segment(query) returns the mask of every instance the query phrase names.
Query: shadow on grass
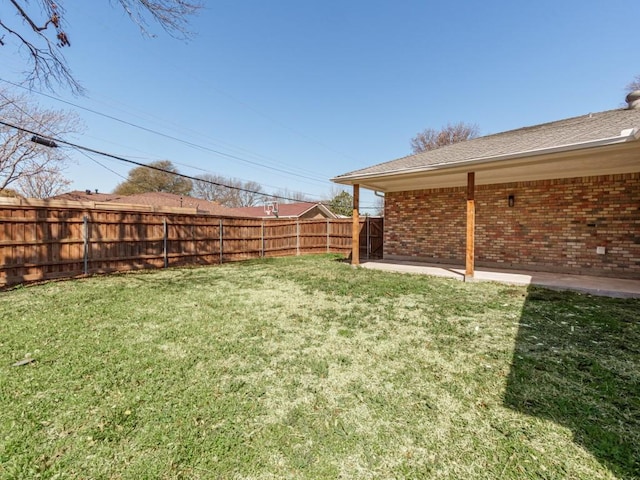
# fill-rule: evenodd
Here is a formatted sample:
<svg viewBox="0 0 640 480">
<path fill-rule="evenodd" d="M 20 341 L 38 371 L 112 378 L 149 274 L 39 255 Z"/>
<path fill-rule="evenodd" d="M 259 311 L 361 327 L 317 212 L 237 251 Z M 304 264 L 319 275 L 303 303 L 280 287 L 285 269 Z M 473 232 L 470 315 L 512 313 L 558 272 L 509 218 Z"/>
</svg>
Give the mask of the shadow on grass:
<svg viewBox="0 0 640 480">
<path fill-rule="evenodd" d="M 555 422 L 569 428 L 573 433 L 575 442 L 587 450 L 603 465 L 620 478 L 640 478 L 640 300 L 593 297 L 576 293 L 558 292 L 530 287 L 522 313 L 504 399 L 505 406 L 520 412 Z"/>
</svg>

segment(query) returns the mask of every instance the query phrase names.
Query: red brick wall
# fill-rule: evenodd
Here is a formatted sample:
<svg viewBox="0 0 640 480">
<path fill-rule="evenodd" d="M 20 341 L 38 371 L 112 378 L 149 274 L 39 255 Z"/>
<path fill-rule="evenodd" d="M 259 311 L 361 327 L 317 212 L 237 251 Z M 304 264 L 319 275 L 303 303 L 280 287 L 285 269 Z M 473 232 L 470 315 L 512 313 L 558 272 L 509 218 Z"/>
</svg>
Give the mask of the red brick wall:
<svg viewBox="0 0 640 480">
<path fill-rule="evenodd" d="M 476 186 L 476 266 L 498 266 L 575 273 L 606 275 L 640 278 L 640 173 L 630 174 Z M 384 257 L 410 257 L 425 260 L 463 264 L 465 255 L 466 187 L 403 192 L 386 193 Z M 515 195 L 515 207 L 508 207 L 507 200 L 509 195 Z M 598 246 L 606 246 L 606 254 L 602 255 L 595 253 Z"/>
</svg>

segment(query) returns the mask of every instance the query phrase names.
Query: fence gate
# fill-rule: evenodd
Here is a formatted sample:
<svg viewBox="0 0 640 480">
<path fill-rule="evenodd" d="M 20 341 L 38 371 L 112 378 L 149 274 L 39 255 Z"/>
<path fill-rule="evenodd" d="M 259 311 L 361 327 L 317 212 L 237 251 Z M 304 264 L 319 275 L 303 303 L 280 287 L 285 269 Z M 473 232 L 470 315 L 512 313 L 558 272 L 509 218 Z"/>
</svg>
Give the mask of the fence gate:
<svg viewBox="0 0 640 480">
<path fill-rule="evenodd" d="M 360 237 L 360 257 L 368 259 L 381 259 L 383 256 L 383 231 L 384 219 L 381 217 L 367 217 L 361 222 Z"/>
</svg>

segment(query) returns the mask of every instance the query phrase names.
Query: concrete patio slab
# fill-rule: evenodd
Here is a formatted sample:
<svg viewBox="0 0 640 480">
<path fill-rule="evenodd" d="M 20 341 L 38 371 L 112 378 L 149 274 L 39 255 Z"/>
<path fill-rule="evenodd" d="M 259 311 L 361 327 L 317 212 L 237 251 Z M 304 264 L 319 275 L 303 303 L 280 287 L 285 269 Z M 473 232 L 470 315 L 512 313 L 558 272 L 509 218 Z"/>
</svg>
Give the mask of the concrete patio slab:
<svg viewBox="0 0 640 480">
<path fill-rule="evenodd" d="M 640 279 L 623 279 L 593 276 L 564 274 L 530 271 L 499 269 L 483 269 L 475 271 L 473 281 L 491 281 L 515 285 L 536 285 L 558 290 L 572 290 L 597 295 L 624 298 L 640 298 Z M 463 281 L 465 280 L 464 267 L 457 265 L 431 264 L 418 262 L 381 260 L 369 260 L 361 262 L 361 267 L 365 268 L 413 274 L 422 274 L 453 278 Z"/>
</svg>

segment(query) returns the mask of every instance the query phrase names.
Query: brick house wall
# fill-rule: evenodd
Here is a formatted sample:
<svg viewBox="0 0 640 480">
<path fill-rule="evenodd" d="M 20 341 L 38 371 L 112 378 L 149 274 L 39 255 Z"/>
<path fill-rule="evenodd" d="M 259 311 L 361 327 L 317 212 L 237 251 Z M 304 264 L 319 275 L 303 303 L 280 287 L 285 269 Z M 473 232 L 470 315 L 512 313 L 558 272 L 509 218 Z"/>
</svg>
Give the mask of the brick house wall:
<svg viewBox="0 0 640 480">
<path fill-rule="evenodd" d="M 636 278 L 640 278 L 640 173 L 476 186 L 476 265 Z M 466 187 L 387 193 L 385 197 L 385 219 L 384 258 L 411 258 L 442 263 L 464 264 L 466 224 Z M 508 195 L 514 195 L 515 203 L 513 207 L 508 206 Z M 606 247 L 605 255 L 596 253 L 596 247 Z"/>
</svg>

